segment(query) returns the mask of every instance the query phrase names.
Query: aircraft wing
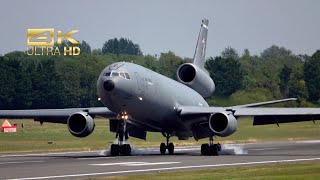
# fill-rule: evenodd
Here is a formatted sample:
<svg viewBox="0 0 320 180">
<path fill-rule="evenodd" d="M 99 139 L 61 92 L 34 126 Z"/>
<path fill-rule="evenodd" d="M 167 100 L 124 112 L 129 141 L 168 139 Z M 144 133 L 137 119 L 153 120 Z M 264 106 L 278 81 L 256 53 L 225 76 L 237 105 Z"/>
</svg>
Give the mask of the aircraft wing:
<svg viewBox="0 0 320 180">
<path fill-rule="evenodd" d="M 257 103 L 247 104 L 235 106 L 233 106 L 234 108 L 251 107 L 257 107 L 262 106 L 275 104 L 280 103 L 291 101 L 298 101 L 298 98 L 286 98 L 288 99 L 283 99 L 271 101 L 261 102 Z"/>
<path fill-rule="evenodd" d="M 190 119 L 189 117 L 195 118 L 200 117 L 207 117 L 213 114 L 227 111 L 232 112 L 235 117 L 246 117 L 244 116 L 254 117 L 253 125 L 257 125 L 274 124 L 294 122 L 320 120 L 320 108 L 266 108 L 262 107 L 258 108 L 248 107 L 211 107 L 189 106 L 179 106 L 178 111 L 182 119 Z"/>
<path fill-rule="evenodd" d="M 320 120 L 320 108 L 240 108 L 235 110 L 234 114 L 236 117 L 247 116 L 253 116 L 254 120 L 253 125 L 277 124 L 282 123 L 298 122 L 303 121 L 309 121 Z"/>
<path fill-rule="evenodd" d="M 69 117 L 71 115 L 78 112 L 86 112 L 90 115 L 94 117 L 96 116 L 100 116 L 108 118 L 112 118 L 117 116 L 117 115 L 105 107 L 93 107 L 89 108 L 80 108 L 58 109 L 47 109 L 25 110 L 0 110 L 0 118 L 32 118 L 36 121 L 45 122 L 57 123 L 61 123 L 66 124 Z"/>
</svg>

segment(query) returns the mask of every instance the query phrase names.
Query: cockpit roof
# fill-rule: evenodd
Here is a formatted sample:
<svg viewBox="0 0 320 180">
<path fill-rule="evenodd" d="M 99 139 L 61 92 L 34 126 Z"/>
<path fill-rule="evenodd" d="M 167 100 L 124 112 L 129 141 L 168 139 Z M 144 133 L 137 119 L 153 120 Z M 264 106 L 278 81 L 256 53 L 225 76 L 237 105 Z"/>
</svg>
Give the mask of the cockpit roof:
<svg viewBox="0 0 320 180">
<path fill-rule="evenodd" d="M 115 63 L 109 66 L 109 70 L 117 70 L 125 64 L 122 63 Z"/>
</svg>

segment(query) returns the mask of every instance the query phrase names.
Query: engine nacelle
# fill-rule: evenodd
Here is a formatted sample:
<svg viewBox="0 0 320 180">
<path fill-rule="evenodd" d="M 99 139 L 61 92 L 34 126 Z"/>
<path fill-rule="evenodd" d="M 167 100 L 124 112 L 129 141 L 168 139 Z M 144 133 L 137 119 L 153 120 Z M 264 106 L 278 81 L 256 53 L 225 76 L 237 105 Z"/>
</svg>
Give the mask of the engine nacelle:
<svg viewBox="0 0 320 180">
<path fill-rule="evenodd" d="M 205 98 L 211 96 L 215 89 L 215 85 L 213 81 L 206 71 L 191 63 L 185 63 L 181 65 L 180 65 L 177 71 L 177 77 L 180 82 L 188 86 L 198 92 L 201 96 Z"/>
<path fill-rule="evenodd" d="M 85 137 L 89 135 L 93 132 L 95 125 L 93 118 L 87 113 L 85 112 L 79 112 L 74 114 L 73 114 L 68 118 L 67 123 L 68 128 L 70 133 L 74 136 L 79 137 Z"/>
<path fill-rule="evenodd" d="M 234 133 L 237 129 L 237 121 L 236 119 L 231 112 L 222 112 L 224 113 L 220 113 L 212 114 L 209 119 L 209 126 L 210 128 L 214 133 L 215 134 L 219 136 L 224 137 L 228 136 Z"/>
</svg>

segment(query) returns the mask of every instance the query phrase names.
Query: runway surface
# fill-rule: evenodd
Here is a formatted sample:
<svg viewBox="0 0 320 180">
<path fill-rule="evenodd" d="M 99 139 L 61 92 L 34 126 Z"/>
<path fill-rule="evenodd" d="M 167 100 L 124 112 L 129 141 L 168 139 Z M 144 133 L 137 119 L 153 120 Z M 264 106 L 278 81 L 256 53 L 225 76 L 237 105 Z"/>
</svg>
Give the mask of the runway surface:
<svg viewBox="0 0 320 180">
<path fill-rule="evenodd" d="M 0 179 L 84 179 L 92 177 L 125 175 L 143 173 L 156 173 L 170 171 L 188 170 L 203 169 L 225 167 L 259 165 L 277 163 L 284 163 L 310 161 L 320 161 L 320 141 L 300 141 L 296 142 L 276 142 L 262 143 L 246 144 L 224 145 L 220 156 L 200 156 L 200 147 L 176 147 L 174 155 L 159 155 L 159 148 L 143 148 L 141 149 L 133 148 L 133 156 L 128 156 L 110 157 L 108 151 L 94 151 L 72 152 L 29 154 L 20 154 L 8 155 L 0 154 Z"/>
</svg>

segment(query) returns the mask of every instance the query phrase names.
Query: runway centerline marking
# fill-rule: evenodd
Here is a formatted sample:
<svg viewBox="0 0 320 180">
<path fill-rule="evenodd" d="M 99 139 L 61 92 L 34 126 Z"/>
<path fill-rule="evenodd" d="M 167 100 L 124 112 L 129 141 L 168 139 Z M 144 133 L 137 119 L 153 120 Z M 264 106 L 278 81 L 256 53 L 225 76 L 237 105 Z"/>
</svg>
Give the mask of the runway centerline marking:
<svg viewBox="0 0 320 180">
<path fill-rule="evenodd" d="M 320 160 L 320 156 L 319 158 L 299 159 L 284 160 L 264 161 L 256 161 L 252 162 L 236 163 L 224 164 L 204 165 L 184 166 L 175 167 L 163 168 L 142 169 L 138 170 L 134 170 L 116 171 L 108 172 L 94 173 L 78 174 L 60 175 L 52 176 L 32 177 L 26 178 L 8 179 L 11 180 L 32 180 L 43 179 L 64 178 L 78 177 L 89 176 L 105 175 L 118 174 L 126 173 L 145 172 L 155 171 L 172 170 L 190 169 L 195 168 L 200 168 L 221 167 L 233 166 L 246 165 L 266 164 L 277 163 L 285 163 L 292 162 L 311 161 Z"/>
<path fill-rule="evenodd" d="M 16 164 L 31 163 L 40 163 L 45 161 L 17 161 L 15 162 L 0 162 L 0 165 L 11 164 Z"/>
<path fill-rule="evenodd" d="M 135 164 L 142 163 L 146 163 L 144 162 L 121 162 L 117 163 L 108 163 L 94 164 L 90 164 L 88 165 L 97 166 L 109 166 L 120 165 Z"/>
<path fill-rule="evenodd" d="M 119 163 L 108 163 L 94 164 L 90 164 L 88 165 L 95 166 L 112 166 L 116 165 L 125 166 L 149 166 L 156 165 L 173 164 L 177 164 L 182 162 L 155 162 L 151 163 L 147 162 L 121 162 Z"/>
</svg>

